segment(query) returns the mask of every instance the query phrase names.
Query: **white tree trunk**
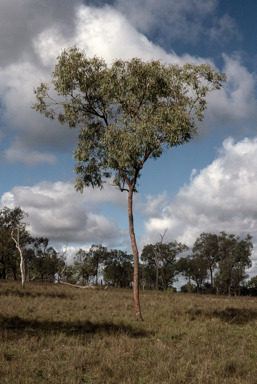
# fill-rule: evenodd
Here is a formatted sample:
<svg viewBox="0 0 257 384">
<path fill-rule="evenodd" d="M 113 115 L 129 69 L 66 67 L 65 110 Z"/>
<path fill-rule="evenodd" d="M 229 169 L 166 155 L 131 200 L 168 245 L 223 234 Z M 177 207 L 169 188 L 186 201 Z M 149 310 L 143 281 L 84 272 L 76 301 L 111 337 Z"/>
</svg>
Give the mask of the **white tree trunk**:
<svg viewBox="0 0 257 384">
<path fill-rule="evenodd" d="M 11 236 L 14 241 L 16 245 L 16 247 L 19 251 L 20 255 L 20 268 L 21 274 L 22 288 L 26 287 L 25 286 L 25 266 L 23 257 L 22 252 L 19 245 L 19 226 L 17 229 L 17 242 L 16 240 L 13 236 L 13 231 L 12 229 Z"/>
</svg>

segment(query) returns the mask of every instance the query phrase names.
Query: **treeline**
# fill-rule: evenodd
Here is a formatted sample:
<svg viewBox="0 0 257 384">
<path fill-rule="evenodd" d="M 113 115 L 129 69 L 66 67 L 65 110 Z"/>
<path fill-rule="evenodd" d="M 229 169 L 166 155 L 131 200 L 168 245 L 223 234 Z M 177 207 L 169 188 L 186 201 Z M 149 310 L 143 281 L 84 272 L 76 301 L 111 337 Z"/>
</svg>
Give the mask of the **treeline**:
<svg viewBox="0 0 257 384">
<path fill-rule="evenodd" d="M 251 241 L 252 237 L 248 234 L 244 240 L 232 234 L 229 235 L 222 231 L 219 235 L 208 233 L 202 233 L 196 240 L 190 254 L 186 256 L 178 258 L 179 254 L 184 253 L 190 249 L 184 244 L 173 242 L 166 244 L 162 244 L 163 236 L 161 236 L 161 241 L 153 245 L 151 244 L 144 247 L 141 255 L 141 259 L 144 263 L 144 276 L 147 288 L 166 289 L 174 283 L 179 275 L 184 276 L 188 283 L 181 287 L 181 291 L 186 292 L 206 293 L 236 295 L 257 295 L 257 276 L 253 277 L 250 281 L 246 282 L 249 276 L 246 273 L 246 269 L 251 267 L 251 256 L 253 245 Z"/>
<path fill-rule="evenodd" d="M 257 275 L 246 283 L 247 278 L 246 269 L 251 267 L 251 256 L 253 245 L 251 241 L 252 237 L 248 234 L 244 240 L 221 231 L 220 235 L 208 233 L 202 233 L 196 240 L 190 254 L 186 254 L 189 249 L 186 244 L 175 242 L 163 243 L 165 232 L 158 243 L 145 245 L 141 254 L 141 261 L 139 265 L 139 281 L 142 289 L 168 290 L 176 290 L 172 285 L 177 281 L 179 276 L 184 276 L 188 283 L 180 288 L 184 292 L 209 293 L 236 295 L 257 295 Z M 36 280 L 54 281 L 59 280 L 72 284 L 86 285 L 103 283 L 115 287 L 133 287 L 133 255 L 121 250 L 113 249 L 109 250 L 102 245 L 92 245 L 88 251 L 81 249 L 75 255 L 73 265 L 67 267 L 65 252 L 59 253 L 49 245 L 48 238 L 32 238 L 27 229 L 28 224 L 24 220 L 27 215 L 19 206 L 12 210 L 6 207 L 0 211 L 0 279 L 11 278 L 15 280 L 20 279 L 20 260 L 19 253 L 11 236 L 12 230 L 19 228 L 19 242 L 23 255 L 27 281 Z"/>
</svg>

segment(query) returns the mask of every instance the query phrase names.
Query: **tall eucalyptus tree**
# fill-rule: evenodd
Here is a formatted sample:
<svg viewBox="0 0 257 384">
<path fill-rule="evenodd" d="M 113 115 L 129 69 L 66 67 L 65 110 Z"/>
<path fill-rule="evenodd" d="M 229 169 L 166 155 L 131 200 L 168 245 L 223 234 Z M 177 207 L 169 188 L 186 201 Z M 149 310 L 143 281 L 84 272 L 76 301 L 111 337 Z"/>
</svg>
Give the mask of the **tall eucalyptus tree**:
<svg viewBox="0 0 257 384">
<path fill-rule="evenodd" d="M 220 89 L 226 78 L 209 65 L 186 64 L 182 67 L 171 64 L 164 64 L 157 60 L 144 62 L 136 57 L 128 61 L 116 60 L 109 67 L 104 60 L 97 57 L 89 58 L 75 46 L 62 51 L 52 74 L 54 89 L 57 93 L 56 97 L 49 94 L 50 86 L 43 82 L 35 91 L 37 102 L 32 107 L 50 119 L 58 118 L 61 123 L 68 123 L 71 128 L 80 127 L 79 139 L 74 157 L 78 161 L 74 171 L 78 174 L 75 188 L 80 191 L 89 186 L 103 188 L 104 183 L 109 183 L 123 192 L 128 192 L 128 207 L 129 229 L 134 259 L 134 299 L 136 319 L 142 321 L 139 298 L 139 258 L 133 220 L 133 197 L 143 166 L 148 159 L 156 159 L 161 156 L 165 147 L 174 147 L 189 141 L 197 132 L 196 120 L 202 120 L 206 104 L 206 95 L 213 90 Z"/>
</svg>

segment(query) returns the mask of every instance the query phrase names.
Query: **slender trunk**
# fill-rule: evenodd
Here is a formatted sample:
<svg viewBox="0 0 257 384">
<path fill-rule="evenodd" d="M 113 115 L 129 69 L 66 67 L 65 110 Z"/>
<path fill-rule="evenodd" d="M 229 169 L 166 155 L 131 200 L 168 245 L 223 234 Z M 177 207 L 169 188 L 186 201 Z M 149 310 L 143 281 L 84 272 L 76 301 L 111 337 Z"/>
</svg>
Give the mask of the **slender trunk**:
<svg viewBox="0 0 257 384">
<path fill-rule="evenodd" d="M 190 274 L 189 277 L 189 293 L 191 293 L 191 283 Z"/>
<path fill-rule="evenodd" d="M 156 282 L 155 287 L 156 291 L 158 291 L 158 287 L 159 273 L 158 263 L 156 263 Z"/>
<path fill-rule="evenodd" d="M 5 262 L 3 267 L 2 278 L 5 279 L 6 279 L 6 273 Z"/>
<path fill-rule="evenodd" d="M 142 315 L 141 314 L 139 296 L 139 258 L 134 229 L 133 212 L 133 189 L 131 188 L 129 189 L 128 198 L 128 207 L 129 225 L 129 229 L 131 241 L 131 243 L 134 259 L 134 280 L 133 289 L 134 297 L 135 315 L 137 320 L 139 321 L 143 321 Z"/>
<path fill-rule="evenodd" d="M 13 272 L 14 280 L 17 281 L 17 277 L 15 271 L 13 269 Z"/>
<path fill-rule="evenodd" d="M 11 234 L 11 235 L 16 245 L 16 247 L 19 251 L 20 255 L 20 268 L 21 274 L 22 288 L 26 287 L 25 286 L 25 266 L 23 257 L 22 252 L 19 245 L 19 226 L 17 229 L 17 242 L 13 236 L 13 230 Z"/>
</svg>

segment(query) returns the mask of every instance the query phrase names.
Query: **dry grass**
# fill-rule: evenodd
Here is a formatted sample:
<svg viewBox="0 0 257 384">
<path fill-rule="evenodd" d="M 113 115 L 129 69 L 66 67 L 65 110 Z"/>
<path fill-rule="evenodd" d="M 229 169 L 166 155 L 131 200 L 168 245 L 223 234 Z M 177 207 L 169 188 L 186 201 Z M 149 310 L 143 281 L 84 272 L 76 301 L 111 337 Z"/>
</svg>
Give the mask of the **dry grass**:
<svg viewBox="0 0 257 384">
<path fill-rule="evenodd" d="M 134 321 L 133 296 L 131 290 L 76 290 L 71 287 L 52 285 L 28 284 L 23 291 L 18 283 L 0 281 L 0 383 L 17 384 L 21 383 L 28 384 L 47 383 L 51 384 L 106 383 L 118 384 L 127 383 L 145 384 L 162 383 L 197 383 L 201 384 L 214 383 L 239 383 L 252 384 L 257 383 L 257 298 L 233 298 L 229 300 L 225 297 L 149 292 L 141 292 L 142 312 L 145 320 L 142 324 Z"/>
</svg>

